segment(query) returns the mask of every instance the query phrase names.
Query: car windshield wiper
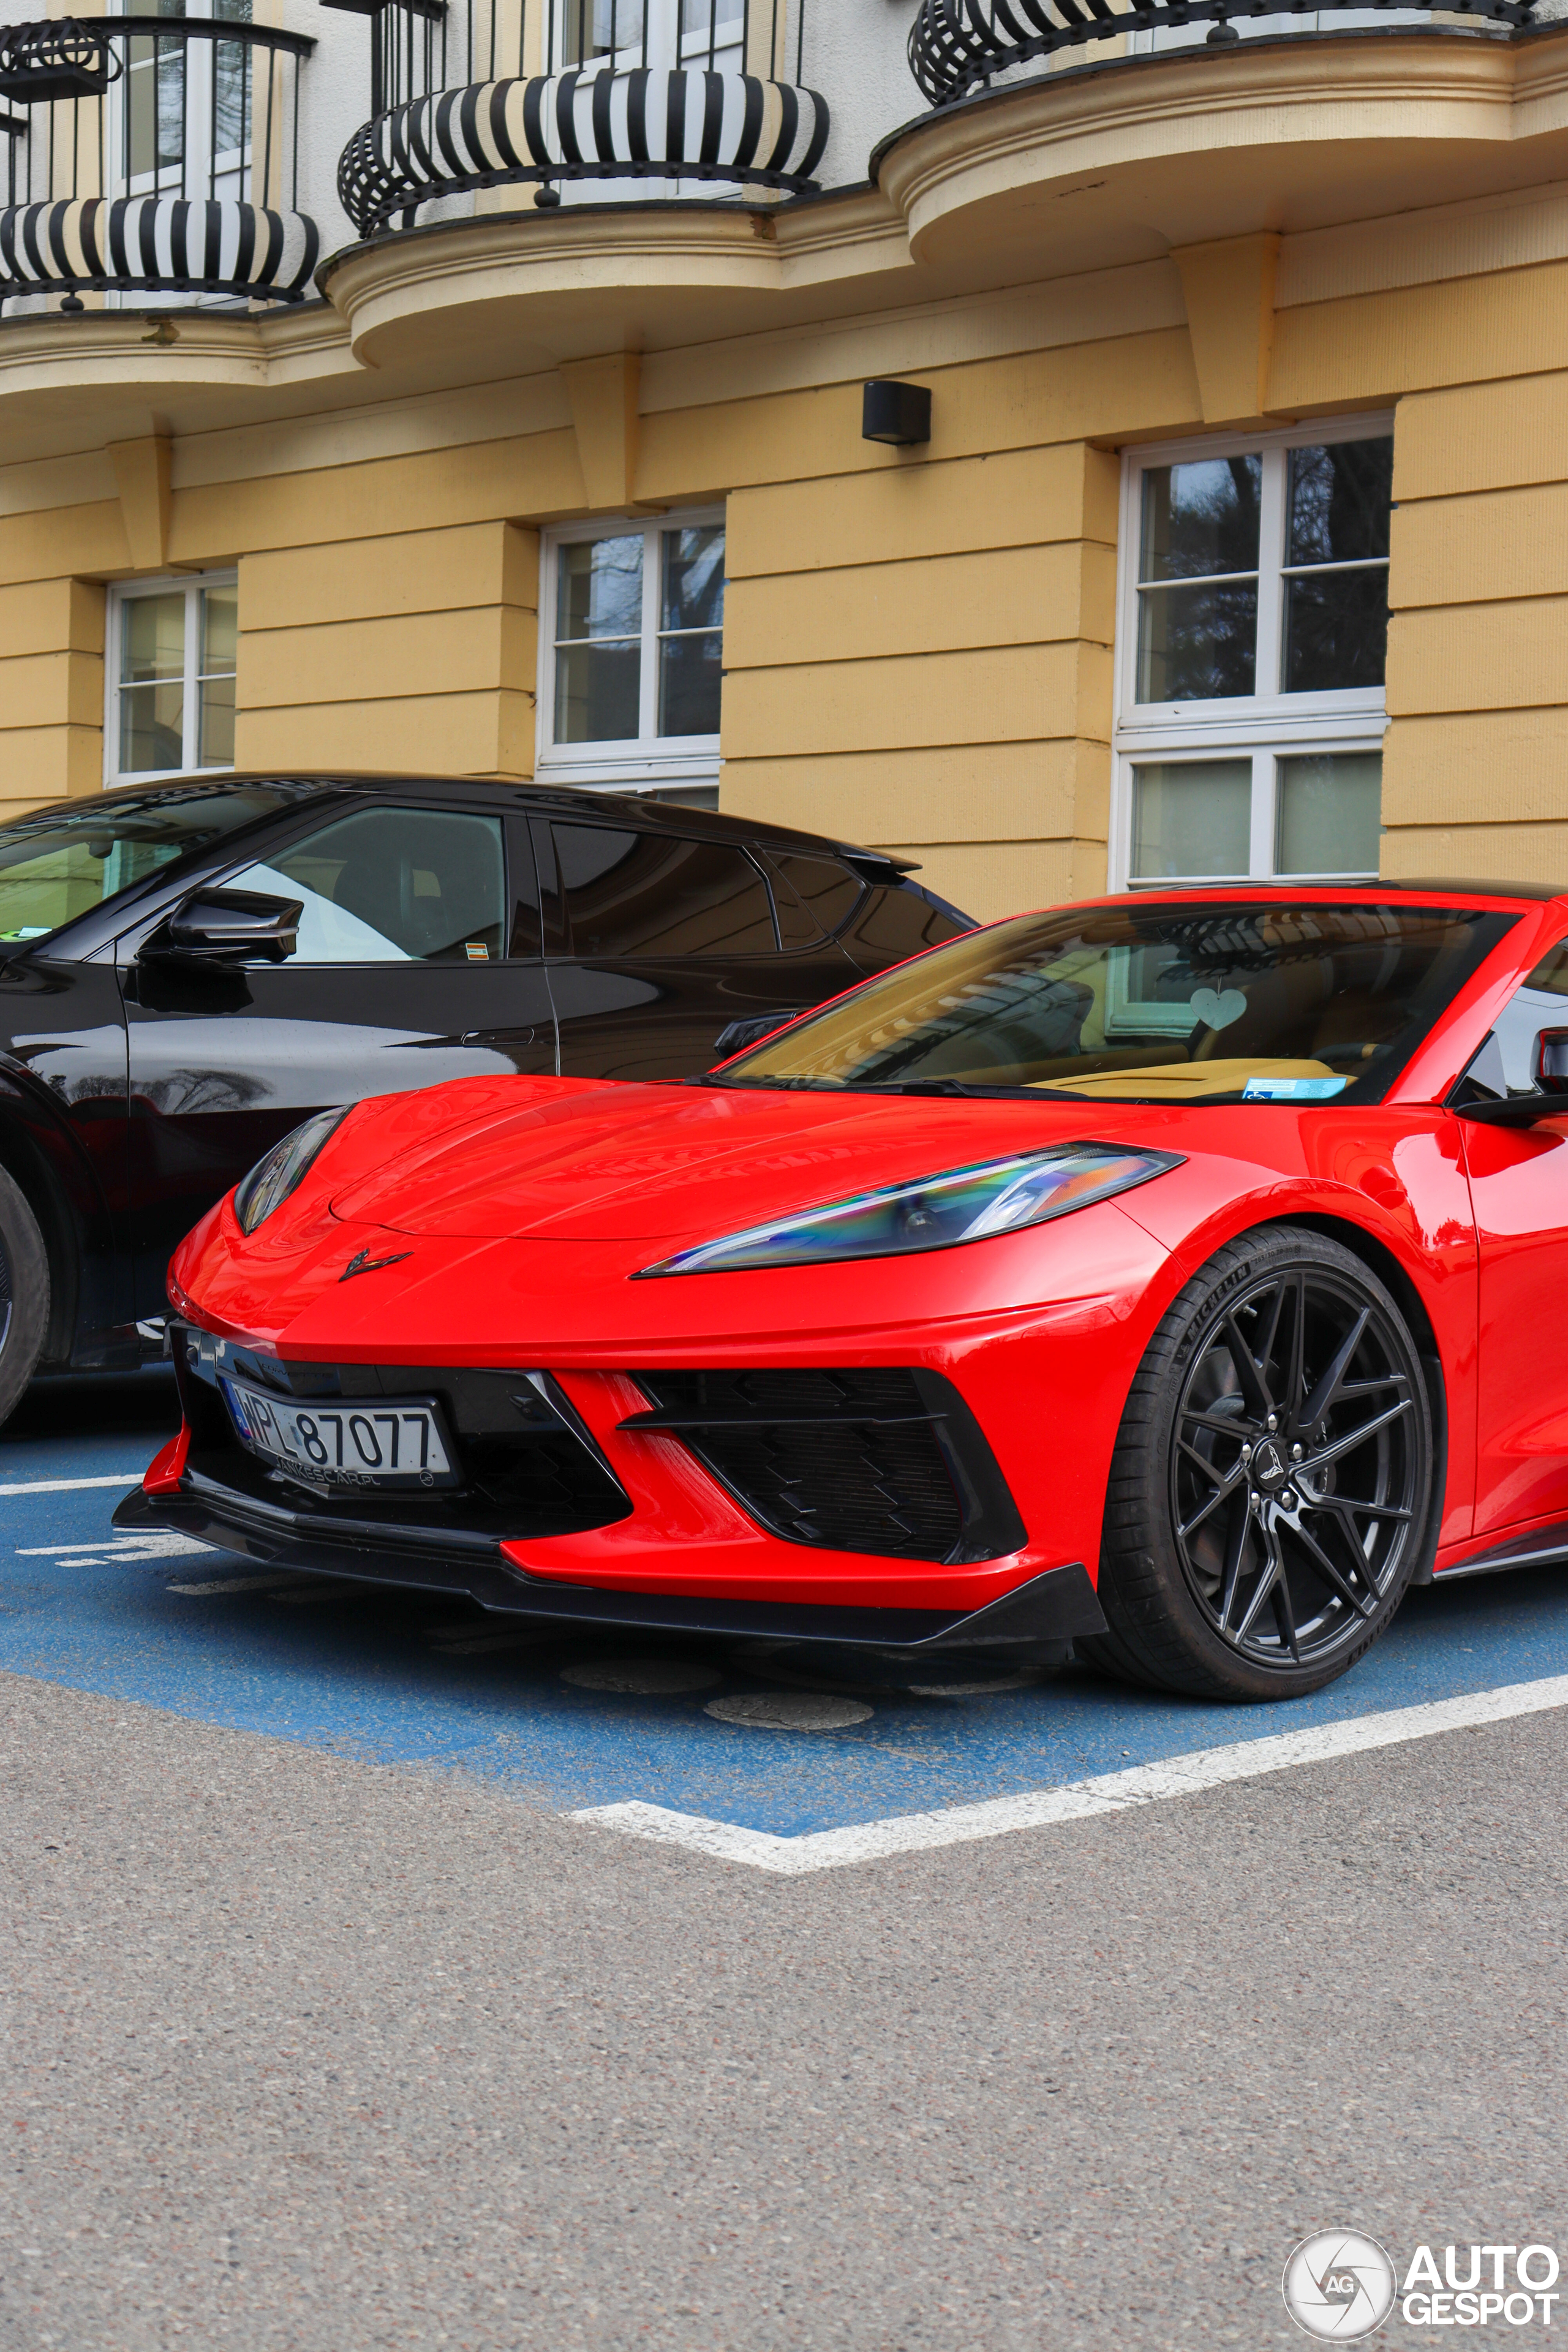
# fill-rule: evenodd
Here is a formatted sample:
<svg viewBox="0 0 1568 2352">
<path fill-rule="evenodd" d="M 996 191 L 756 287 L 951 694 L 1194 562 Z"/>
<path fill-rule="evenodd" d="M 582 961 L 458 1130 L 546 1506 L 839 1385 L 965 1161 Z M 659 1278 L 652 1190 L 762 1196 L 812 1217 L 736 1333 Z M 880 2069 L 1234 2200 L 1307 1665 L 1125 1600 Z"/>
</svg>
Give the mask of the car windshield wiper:
<svg viewBox="0 0 1568 2352">
<path fill-rule="evenodd" d="M 726 1076 L 717 1073 L 695 1074 L 677 1083 L 690 1086 L 701 1086 L 729 1090 L 745 1088 L 762 1090 L 786 1089 L 845 1092 L 841 1082 L 807 1076 L 784 1075 L 761 1077 Z"/>
</svg>

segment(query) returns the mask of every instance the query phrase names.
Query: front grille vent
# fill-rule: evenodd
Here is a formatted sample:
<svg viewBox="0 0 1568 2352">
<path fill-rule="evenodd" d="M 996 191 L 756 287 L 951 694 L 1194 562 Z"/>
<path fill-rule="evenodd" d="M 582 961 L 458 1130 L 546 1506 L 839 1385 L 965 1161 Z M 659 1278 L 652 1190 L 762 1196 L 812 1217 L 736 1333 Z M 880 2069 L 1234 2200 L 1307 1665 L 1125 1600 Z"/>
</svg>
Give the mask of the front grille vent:
<svg viewBox="0 0 1568 2352">
<path fill-rule="evenodd" d="M 964 1509 L 941 1433 L 947 1416 L 941 1399 L 930 1402 L 915 1372 L 896 1369 L 644 1372 L 635 1376 L 656 1409 L 622 1425 L 630 1429 L 667 1429 L 679 1436 L 763 1526 L 795 1543 L 885 1557 L 945 1560 L 958 1553 L 964 1529 Z"/>
</svg>

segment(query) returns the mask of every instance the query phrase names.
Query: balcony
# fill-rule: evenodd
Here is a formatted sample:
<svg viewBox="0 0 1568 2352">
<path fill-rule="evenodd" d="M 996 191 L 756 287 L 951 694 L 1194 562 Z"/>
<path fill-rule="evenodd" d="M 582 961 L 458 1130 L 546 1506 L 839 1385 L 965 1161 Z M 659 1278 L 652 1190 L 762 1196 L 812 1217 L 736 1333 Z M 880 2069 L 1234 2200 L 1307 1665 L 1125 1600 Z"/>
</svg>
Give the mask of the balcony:
<svg viewBox="0 0 1568 2352">
<path fill-rule="evenodd" d="M 552 210 L 574 194 L 605 198 L 711 193 L 716 186 L 797 193 L 811 188 L 829 135 L 826 100 L 800 84 L 802 0 L 525 0 L 520 12 L 506 0 L 407 0 L 376 8 L 372 29 L 372 118 L 351 139 L 338 169 L 342 205 L 364 238 L 394 226 L 412 227 L 430 202 L 516 184 L 536 187 L 535 206 Z M 360 6 L 365 0 L 329 0 L 329 5 Z"/>
<path fill-rule="evenodd" d="M 909 39 L 910 66 L 922 94 L 933 108 L 965 99 L 1019 68 L 1071 48 L 1108 40 L 1125 41 L 1130 54 L 1151 51 L 1192 26 L 1209 22 L 1206 46 L 1226 47 L 1240 39 L 1232 19 L 1271 19 L 1279 31 L 1296 31 L 1290 18 L 1304 15 L 1330 20 L 1319 28 L 1331 32 L 1358 19 L 1362 26 L 1381 8 L 1380 27 L 1397 16 L 1408 23 L 1426 17 L 1521 27 L 1533 23 L 1533 0 L 1304 0 L 1281 7 L 1281 0 L 1131 0 L 1131 5 L 1110 5 L 1108 0 L 921 0 Z"/>
<path fill-rule="evenodd" d="M 9 143 L 7 196 L 0 216 L 0 301 L 62 296 L 65 311 L 82 311 L 86 293 L 114 309 L 132 297 L 184 295 L 234 301 L 297 302 L 310 293 L 321 241 L 314 223 L 297 209 L 300 64 L 315 45 L 309 37 L 226 16 L 130 15 L 0 26 L 0 104 L 14 110 L 0 120 Z"/>
</svg>

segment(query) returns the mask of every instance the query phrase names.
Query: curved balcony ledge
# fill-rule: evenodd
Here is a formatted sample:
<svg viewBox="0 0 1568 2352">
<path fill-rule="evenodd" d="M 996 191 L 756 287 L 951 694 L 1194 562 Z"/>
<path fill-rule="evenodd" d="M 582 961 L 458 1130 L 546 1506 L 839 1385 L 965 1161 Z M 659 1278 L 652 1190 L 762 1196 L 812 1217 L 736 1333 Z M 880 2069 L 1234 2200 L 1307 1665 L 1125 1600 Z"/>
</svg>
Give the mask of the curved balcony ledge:
<svg viewBox="0 0 1568 2352">
<path fill-rule="evenodd" d="M 826 101 L 809 89 L 743 73 L 640 68 L 627 72 L 585 75 L 577 69 L 546 77 L 502 79 L 422 95 L 360 127 L 344 151 L 337 175 L 343 209 L 365 236 L 435 198 L 506 184 L 605 180 L 701 180 L 757 184 L 796 194 L 809 189 L 826 143 L 829 123 Z"/>
<path fill-rule="evenodd" d="M 921 118 L 882 143 L 872 162 L 879 184 L 904 221 L 915 260 L 939 266 L 984 249 L 994 259 L 1009 253 L 1035 278 L 1155 257 L 1176 247 L 1270 230 L 1290 233 L 1568 177 L 1568 24 L 1508 36 L 1445 28 L 1304 33 L 1115 60 L 1047 73 Z"/>
<path fill-rule="evenodd" d="M 784 287 L 777 215 L 694 200 L 500 214 L 387 234 L 330 257 L 318 274 L 322 289 L 346 320 L 355 358 L 375 367 L 427 354 L 434 331 L 449 355 L 472 341 L 516 359 L 556 358 L 621 347 L 631 338 L 661 342 L 772 324 Z"/>
<path fill-rule="evenodd" d="M 277 387 L 359 373 L 347 351 L 342 320 L 328 304 L 318 301 L 250 313 L 178 309 L 94 310 L 62 316 L 58 310 L 0 320 L 0 403 L 15 448 L 69 445 L 77 425 L 89 425 L 110 438 L 145 431 L 149 411 L 210 425 L 264 410 Z"/>
<path fill-rule="evenodd" d="M 978 284 L 1028 284 L 1163 257 L 1175 248 L 1271 230 L 1289 234 L 1568 178 L 1568 23 L 1513 36 L 1432 28 L 1262 37 L 1058 69 L 920 118 L 885 142 L 872 160 L 878 184 L 765 208 L 671 199 L 500 213 L 381 234 L 327 260 L 317 281 L 347 321 L 355 357 L 373 365 L 468 358 L 523 365 L 611 349 L 743 334 L 856 302 L 904 302 Z"/>
</svg>

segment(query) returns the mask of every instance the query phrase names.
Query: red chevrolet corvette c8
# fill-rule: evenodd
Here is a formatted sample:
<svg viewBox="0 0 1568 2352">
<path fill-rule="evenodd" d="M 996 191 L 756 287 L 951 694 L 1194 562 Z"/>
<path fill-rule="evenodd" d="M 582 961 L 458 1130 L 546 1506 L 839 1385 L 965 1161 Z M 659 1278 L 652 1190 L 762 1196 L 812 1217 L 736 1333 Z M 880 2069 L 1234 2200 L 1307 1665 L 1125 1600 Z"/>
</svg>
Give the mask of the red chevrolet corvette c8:
<svg viewBox="0 0 1568 2352">
<path fill-rule="evenodd" d="M 1568 1554 L 1568 899 L 1545 887 L 1444 882 L 1142 892 L 1002 921 L 888 971 L 704 1076 L 642 1085 L 512 1076 L 466 1080 L 319 1115 L 272 1150 L 180 1246 L 169 1281 L 184 1426 L 116 1516 L 120 1527 L 166 1526 L 267 1563 L 473 1596 L 489 1610 L 561 1630 L 636 1627 L 803 1643 L 920 1679 L 937 1661 L 1088 1659 L 1147 1685 L 1241 1699 L 1302 1695 L 1342 1673 L 1380 1636 L 1410 1584 Z"/>
</svg>

